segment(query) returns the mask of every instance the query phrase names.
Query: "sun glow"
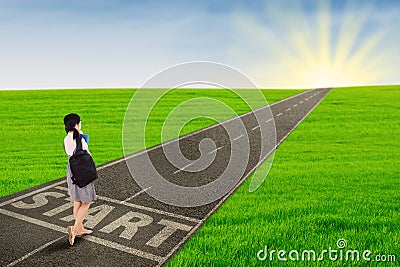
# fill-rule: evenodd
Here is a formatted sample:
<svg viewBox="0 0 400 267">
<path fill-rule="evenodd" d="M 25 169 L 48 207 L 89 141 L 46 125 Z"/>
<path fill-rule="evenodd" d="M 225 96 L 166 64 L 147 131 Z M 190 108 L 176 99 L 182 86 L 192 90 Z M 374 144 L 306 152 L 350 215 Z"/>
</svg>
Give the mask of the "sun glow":
<svg viewBox="0 0 400 267">
<path fill-rule="evenodd" d="M 307 69 L 302 72 L 298 76 L 299 83 L 305 85 L 309 84 L 312 86 L 310 87 L 337 86 L 354 83 L 351 74 L 347 74 L 342 71 L 342 69 L 335 69 L 327 67 L 322 67 L 324 68 L 319 67 L 314 69 Z"/>
<path fill-rule="evenodd" d="M 356 45 L 357 39 L 365 23 L 367 17 L 370 12 L 369 8 L 364 8 L 357 13 L 357 17 L 354 17 L 354 13 L 350 12 L 350 7 L 346 10 L 339 23 L 340 29 L 335 41 L 336 45 L 334 49 L 332 46 L 332 25 L 333 23 L 328 1 L 321 1 L 317 15 L 318 30 L 314 33 L 318 36 L 318 47 L 313 51 L 306 52 L 309 57 L 303 68 L 298 65 L 299 73 L 297 76 L 298 82 L 300 86 L 320 87 L 334 87 L 352 85 L 358 85 L 364 83 L 372 83 L 378 80 L 377 72 L 367 70 L 367 66 L 370 65 L 367 59 L 371 51 L 382 36 L 382 32 L 374 33 L 373 38 L 368 39 L 359 46 L 355 53 L 351 53 L 353 47 Z M 308 47 L 311 47 L 309 41 L 304 40 L 304 44 Z M 306 48 L 300 49 L 301 54 Z"/>
<path fill-rule="evenodd" d="M 278 88 L 306 88 L 352 86 L 356 85 L 377 84 L 390 70 L 384 64 L 390 56 L 390 51 L 382 51 L 378 46 L 387 32 L 378 28 L 366 30 L 368 17 L 372 12 L 372 6 L 352 6 L 350 1 L 342 13 L 331 10 L 329 1 L 320 1 L 313 13 L 306 12 L 300 1 L 282 1 L 278 2 L 272 1 L 266 8 L 267 23 L 253 17 L 244 15 L 237 16 L 235 20 L 242 42 L 240 47 L 235 47 L 230 51 L 232 56 L 247 63 L 250 69 L 248 73 L 255 73 L 255 80 L 264 86 Z M 256 44 L 251 47 L 248 42 L 243 48 L 243 40 L 251 40 Z M 251 58 L 248 54 L 244 55 L 243 51 L 247 51 L 258 56 Z"/>
</svg>

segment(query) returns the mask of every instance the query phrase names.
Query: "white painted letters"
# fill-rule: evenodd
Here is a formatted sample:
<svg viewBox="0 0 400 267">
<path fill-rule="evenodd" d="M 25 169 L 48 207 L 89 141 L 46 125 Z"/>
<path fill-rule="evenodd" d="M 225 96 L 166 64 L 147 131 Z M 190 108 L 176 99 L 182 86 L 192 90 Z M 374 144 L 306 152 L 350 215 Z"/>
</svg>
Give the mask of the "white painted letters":
<svg viewBox="0 0 400 267">
<path fill-rule="evenodd" d="M 48 198 L 47 200 L 46 196 L 51 196 L 56 198 L 60 198 L 65 196 L 66 195 L 58 192 L 44 192 L 35 195 L 31 198 L 33 199 L 34 203 L 30 204 L 26 203 L 21 200 L 13 203 L 11 203 L 11 205 L 17 208 L 24 209 L 32 209 L 40 207 L 46 205 L 48 202 Z"/>
<path fill-rule="evenodd" d="M 125 228 L 124 230 L 119 236 L 126 239 L 130 239 L 134 236 L 140 226 L 141 227 L 148 225 L 152 223 L 153 219 L 151 216 L 136 212 L 129 211 L 129 212 L 124 215 L 108 225 L 99 230 L 99 231 L 107 233 L 111 233 L 112 232 L 121 226 Z M 136 222 L 131 222 L 129 221 L 134 218 L 139 218 L 140 220 Z"/>
<path fill-rule="evenodd" d="M 158 233 L 145 244 L 154 247 L 158 247 L 169 237 L 179 229 L 179 230 L 188 231 L 192 228 L 191 226 L 175 222 L 163 219 L 158 222 L 158 224 L 165 225 L 165 227 Z"/>
</svg>

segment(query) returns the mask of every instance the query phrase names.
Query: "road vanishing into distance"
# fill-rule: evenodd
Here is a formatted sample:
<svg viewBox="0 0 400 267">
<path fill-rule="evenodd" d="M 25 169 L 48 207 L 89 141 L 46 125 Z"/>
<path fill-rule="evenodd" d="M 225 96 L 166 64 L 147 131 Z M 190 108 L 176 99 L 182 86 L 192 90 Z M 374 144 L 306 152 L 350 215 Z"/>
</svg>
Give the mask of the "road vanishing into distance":
<svg viewBox="0 0 400 267">
<path fill-rule="evenodd" d="M 161 266 L 166 264 L 213 213 L 286 138 L 324 98 L 331 88 L 309 90 L 270 105 L 195 132 L 182 137 L 97 167 L 99 176 L 95 183 L 98 198 L 89 211 L 85 225 L 94 230 L 93 234 L 76 239 L 74 246 L 69 246 L 66 226 L 73 225 L 72 204 L 67 192 L 67 185 L 65 177 L 40 186 L 0 198 L 0 266 L 7 266 Z M 153 177 L 155 170 L 170 183 L 190 189 L 201 187 L 214 182 L 214 190 L 209 195 L 211 203 L 201 203 L 208 195 L 185 195 L 177 193 L 177 200 L 185 204 L 180 206 L 165 204 L 171 198 L 171 192 L 166 192 L 165 196 L 159 193 L 157 198 L 151 197 L 162 189 L 159 184 L 149 182 L 148 186 L 139 186 L 131 176 Z M 172 151 L 178 146 L 186 159 L 180 161 L 180 157 L 173 158 L 164 151 Z M 217 181 L 230 168 L 226 176 L 240 174 L 237 181 Z M 201 142 L 206 139 L 209 145 L 200 152 Z M 274 142 L 264 142 L 273 136 Z M 227 191 L 221 197 L 216 193 Z M 152 166 L 147 166 L 149 158 Z"/>
</svg>

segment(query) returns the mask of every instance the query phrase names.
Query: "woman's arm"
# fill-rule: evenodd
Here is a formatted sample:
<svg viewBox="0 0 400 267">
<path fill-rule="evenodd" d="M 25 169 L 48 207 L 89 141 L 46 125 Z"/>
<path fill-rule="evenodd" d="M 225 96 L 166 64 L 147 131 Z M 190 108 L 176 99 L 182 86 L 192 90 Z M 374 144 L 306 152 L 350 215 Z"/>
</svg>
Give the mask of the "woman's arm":
<svg viewBox="0 0 400 267">
<path fill-rule="evenodd" d="M 82 149 L 85 150 L 91 155 L 90 151 L 89 151 L 87 142 L 86 142 L 85 138 L 82 137 L 81 142 L 82 140 Z"/>
</svg>

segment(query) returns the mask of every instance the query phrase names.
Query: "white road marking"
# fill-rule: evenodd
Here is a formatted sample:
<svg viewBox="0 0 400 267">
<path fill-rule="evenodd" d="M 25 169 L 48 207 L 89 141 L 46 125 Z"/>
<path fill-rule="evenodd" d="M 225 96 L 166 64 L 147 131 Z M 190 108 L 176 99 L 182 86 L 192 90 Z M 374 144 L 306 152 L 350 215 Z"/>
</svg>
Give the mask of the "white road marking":
<svg viewBox="0 0 400 267">
<path fill-rule="evenodd" d="M 99 244 L 122 251 L 144 258 L 152 260 L 160 263 L 163 259 L 162 257 L 138 250 L 133 248 L 127 247 L 117 243 L 93 236 L 86 236 L 85 239 L 93 242 Z M 11 211 L 0 209 L 0 213 L 14 218 L 34 224 L 44 227 L 66 234 L 66 229 L 63 227 L 33 218 L 20 214 Z M 61 238 L 56 238 L 59 239 Z"/>
<path fill-rule="evenodd" d="M 144 227 L 150 225 L 153 221 L 153 217 L 146 214 L 141 213 L 137 212 L 129 211 L 117 219 L 103 227 L 98 231 L 109 234 L 121 227 L 124 227 L 124 230 L 118 236 L 125 239 L 131 240 L 132 238 L 137 232 L 139 228 Z M 135 218 L 134 222 L 130 221 Z"/>
<path fill-rule="evenodd" d="M 119 159 L 115 161 L 111 162 L 96 168 L 97 170 L 98 171 L 99 171 L 110 166 L 117 164 L 121 162 L 125 161 L 125 158 L 120 158 L 122 159 Z"/>
<path fill-rule="evenodd" d="M 175 171 L 174 174 L 175 174 L 184 170 L 190 166 L 194 164 L 194 163 L 194 162 L 187 165 L 182 168 Z"/>
<path fill-rule="evenodd" d="M 162 219 L 156 224 L 164 225 L 165 227 L 157 234 L 150 239 L 146 244 L 146 245 L 154 247 L 158 247 L 174 233 L 178 230 L 182 230 L 188 232 L 194 227 L 192 226 L 187 225 Z"/>
<path fill-rule="evenodd" d="M 93 242 L 101 245 L 119 250 L 127 253 L 151 260 L 160 263 L 166 260 L 162 257 L 146 252 L 140 250 L 125 246 L 115 242 L 96 237 L 92 235 L 89 235 L 84 238 L 86 239 Z"/>
<path fill-rule="evenodd" d="M 300 101 L 300 104 L 303 104 L 304 101 L 302 101 L 304 100 Z"/>
<path fill-rule="evenodd" d="M 126 202 L 136 197 L 145 192 L 152 187 L 150 185 L 150 187 L 143 189 L 137 193 L 126 199 L 122 201 L 121 200 L 121 204 L 125 204 L 123 203 Z"/>
<path fill-rule="evenodd" d="M 157 209 L 139 205 L 128 202 L 125 202 L 121 203 L 121 201 L 106 197 L 97 195 L 97 198 L 101 200 L 106 201 L 117 204 L 123 205 L 134 208 L 148 211 L 171 217 L 182 219 L 193 222 L 198 222 L 201 220 L 194 218 L 188 217 L 181 215 L 172 213 Z M 59 186 L 55 188 L 66 191 L 68 191 L 68 189 L 64 187 Z"/>
<path fill-rule="evenodd" d="M 39 247 L 28 253 L 22 257 L 14 261 L 7 265 L 7 267 L 13 266 L 19 263 L 27 258 L 44 249 L 54 243 L 62 239 L 63 238 L 65 238 L 65 236 L 62 236 L 49 242 Z"/>
<path fill-rule="evenodd" d="M 223 146 L 222 146 L 220 147 L 219 147 L 215 149 L 214 150 L 207 153 L 208 154 L 210 154 L 214 153 L 219 150 L 223 148 Z"/>
<path fill-rule="evenodd" d="M 299 105 L 295 104 L 294 105 L 293 107 L 297 107 Z"/>
<path fill-rule="evenodd" d="M 60 190 L 68 192 L 68 188 L 60 186 L 56 186 L 55 188 Z"/>
<path fill-rule="evenodd" d="M 253 127 L 252 130 L 254 130 L 260 127 L 258 124 L 257 126 Z"/>
<path fill-rule="evenodd" d="M 17 213 L 3 209 L 0 209 L 0 213 L 8 216 L 11 217 L 38 225 L 53 230 L 64 233 L 65 234 L 67 233 L 66 228 L 50 223 L 33 218 Z"/>
<path fill-rule="evenodd" d="M 290 111 L 291 109 L 292 108 L 288 108 L 287 110 L 286 108 L 286 112 Z"/>
<path fill-rule="evenodd" d="M 265 122 L 267 123 L 273 120 L 273 118 L 271 118 L 266 121 Z"/>
<path fill-rule="evenodd" d="M 29 196 L 34 195 L 38 193 L 62 184 L 67 182 L 65 181 L 67 180 L 62 179 L 64 180 L 55 183 L 51 185 L 41 188 L 25 194 L 18 197 L 16 197 L 7 201 L 0 203 L 0 207 L 7 205 L 11 203 L 22 199 Z"/>
<path fill-rule="evenodd" d="M 282 115 L 284 113 L 280 113 L 276 115 L 278 116 L 277 117 Z"/>
<path fill-rule="evenodd" d="M 235 141 L 239 139 L 245 135 L 243 134 L 233 139 L 232 141 Z"/>
<path fill-rule="evenodd" d="M 42 206 L 47 204 L 48 202 L 48 198 L 47 200 L 46 196 L 51 196 L 55 198 L 60 198 L 65 197 L 65 194 L 57 192 L 42 192 L 33 196 L 32 199 L 35 202 L 33 203 L 26 203 L 21 200 L 22 201 L 19 201 L 11 203 L 11 206 L 21 209 L 34 209 Z"/>
<path fill-rule="evenodd" d="M 310 99 L 307 98 L 304 100 L 308 101 Z"/>
</svg>

